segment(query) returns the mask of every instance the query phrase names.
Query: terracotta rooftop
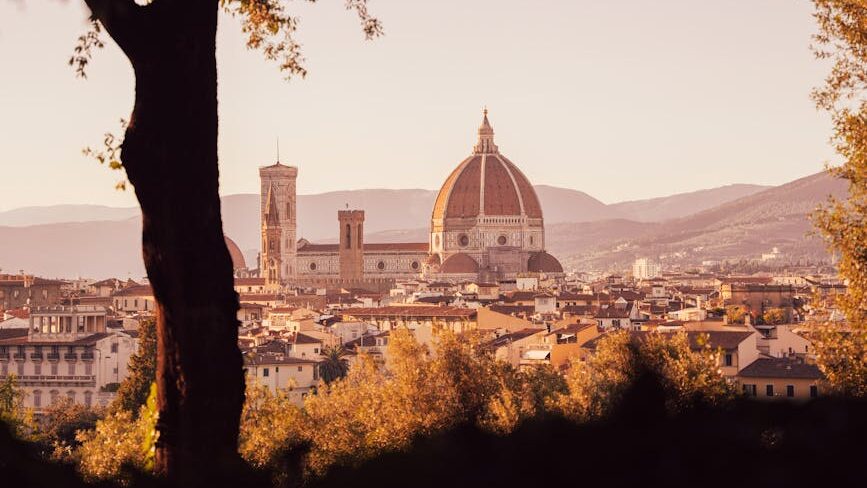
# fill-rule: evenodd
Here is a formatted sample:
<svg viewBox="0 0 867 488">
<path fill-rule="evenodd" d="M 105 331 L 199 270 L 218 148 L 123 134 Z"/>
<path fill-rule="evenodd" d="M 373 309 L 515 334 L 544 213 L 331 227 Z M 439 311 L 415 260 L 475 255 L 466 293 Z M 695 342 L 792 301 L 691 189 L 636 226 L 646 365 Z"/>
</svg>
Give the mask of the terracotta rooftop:
<svg viewBox="0 0 867 488">
<path fill-rule="evenodd" d="M 96 342 L 112 335 L 111 333 L 96 333 L 73 341 L 61 340 L 39 340 L 38 335 L 35 340 L 28 340 L 27 329 L 0 329 L 0 345 L 80 345 L 91 345 L 96 343 Z"/>
<path fill-rule="evenodd" d="M 229 252 L 232 263 L 233 269 L 243 269 L 247 268 L 244 256 L 237 244 L 231 239 L 227 236 L 224 235 L 225 243 Z"/>
<path fill-rule="evenodd" d="M 259 277 L 254 277 L 252 278 L 235 278 L 234 282 L 235 286 L 265 286 L 265 278 Z"/>
<path fill-rule="evenodd" d="M 153 291 L 149 285 L 133 285 L 122 289 L 114 293 L 113 296 L 153 296 Z"/>
<path fill-rule="evenodd" d="M 763 378 L 822 379 L 825 377 L 815 364 L 807 364 L 799 360 L 784 358 L 761 358 L 756 360 L 741 370 L 737 375 L 742 377 Z"/>
<path fill-rule="evenodd" d="M 440 267 L 440 272 L 446 274 L 471 274 L 478 273 L 479 267 L 478 263 L 471 256 L 461 253 L 457 253 L 447 258 Z"/>
<path fill-rule="evenodd" d="M 528 271 L 531 272 L 556 273 L 562 273 L 563 269 L 561 263 L 553 256 L 543 251 L 532 254 L 528 261 Z"/>
<path fill-rule="evenodd" d="M 541 206 L 535 191 L 526 176 L 510 161 L 499 153 L 497 146 L 493 142 L 494 130 L 485 115 L 479 131 L 479 141 L 474 150 L 474 154 L 462 161 L 454 171 L 447 177 L 436 199 L 431 219 L 440 220 L 451 218 L 473 218 L 480 215 L 493 216 L 523 216 L 542 219 Z"/>
<path fill-rule="evenodd" d="M 342 315 L 359 318 L 368 317 L 394 317 L 398 318 L 419 317 L 447 317 L 474 318 L 476 315 L 476 311 L 472 309 L 446 306 L 391 306 L 387 307 L 373 308 L 353 308 L 343 310 Z"/>
<path fill-rule="evenodd" d="M 380 252 L 392 251 L 415 252 L 422 252 L 427 253 L 429 250 L 429 245 L 427 242 L 415 243 L 369 243 L 365 242 L 363 246 L 365 251 Z M 323 253 L 337 253 L 339 250 L 339 244 L 316 244 L 307 242 L 297 249 L 298 254 L 308 252 L 312 253 L 316 252 Z"/>
</svg>

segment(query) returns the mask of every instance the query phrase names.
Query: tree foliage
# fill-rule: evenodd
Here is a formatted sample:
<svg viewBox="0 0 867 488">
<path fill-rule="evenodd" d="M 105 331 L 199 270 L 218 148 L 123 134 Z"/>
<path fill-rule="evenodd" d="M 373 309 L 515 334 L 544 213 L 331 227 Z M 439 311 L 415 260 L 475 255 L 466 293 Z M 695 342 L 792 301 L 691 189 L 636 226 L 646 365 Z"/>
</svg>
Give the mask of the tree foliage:
<svg viewBox="0 0 867 488">
<path fill-rule="evenodd" d="M 783 324 L 786 319 L 786 314 L 782 309 L 778 308 L 770 308 L 763 313 L 762 318 L 762 323 L 770 325 L 776 325 Z"/>
<path fill-rule="evenodd" d="M 729 324 L 744 324 L 747 313 L 748 313 L 744 307 L 732 305 L 733 306 L 727 306 L 725 310 L 725 316 Z"/>
<path fill-rule="evenodd" d="M 843 163 L 828 170 L 835 176 L 847 180 L 849 193 L 846 200 L 832 199 L 814 214 L 814 222 L 825 238 L 830 250 L 839 256 L 839 271 L 848 283 L 847 293 L 838 298 L 837 304 L 847 317 L 845 324 L 827 322 L 817 326 L 813 336 L 820 366 L 831 384 L 841 393 L 862 397 L 867 395 L 867 5 L 864 1 L 841 0 L 813 0 L 819 30 L 815 37 L 814 52 L 818 58 L 831 63 L 831 69 L 822 86 L 814 90 L 813 98 L 817 106 L 830 114 L 834 123 L 833 144 Z"/>
<path fill-rule="evenodd" d="M 6 423 L 10 428 L 12 432 L 22 434 L 23 429 L 28 423 L 28 416 L 23 407 L 25 392 L 18 387 L 15 375 L 10 375 L 3 377 L 0 381 L 0 422 Z"/>
<path fill-rule="evenodd" d="M 34 422 L 34 429 L 31 435 L 33 440 L 41 444 L 44 450 L 52 453 L 55 458 L 64 461 L 69 461 L 72 454 L 78 444 L 77 435 L 79 431 L 93 429 L 100 415 L 98 411 L 75 402 L 70 398 L 63 396 L 53 402 L 43 410 L 38 422 Z"/>
<path fill-rule="evenodd" d="M 140 406 L 137 417 L 130 410 L 118 409 L 111 411 L 103 418 L 97 421 L 93 429 L 77 431 L 76 440 L 81 446 L 74 453 L 80 471 L 88 480 L 128 478 L 132 469 L 140 471 L 149 471 L 153 468 L 156 437 L 157 408 L 156 403 L 156 387 L 152 386 L 145 405 Z"/>
<path fill-rule="evenodd" d="M 261 50 L 266 60 L 276 62 L 280 70 L 286 74 L 287 79 L 296 76 L 304 77 L 307 73 L 301 51 L 301 46 L 295 37 L 300 20 L 288 12 L 284 0 L 219 0 L 221 10 L 234 18 L 239 19 L 241 30 L 245 34 L 247 48 Z M 74 70 L 77 77 L 87 78 L 87 67 L 92 60 L 94 50 L 104 48 L 104 42 L 102 37 L 104 29 L 98 15 L 90 17 L 89 29 L 78 38 L 68 63 Z M 382 36 L 384 31 L 381 21 L 370 13 L 367 7 L 367 0 L 345 0 L 345 8 L 356 13 L 366 40 Z M 133 0 L 119 0 L 131 4 Z M 314 4 L 316 0 L 305 0 Z M 105 147 L 113 147 L 107 142 Z"/>
<path fill-rule="evenodd" d="M 327 385 L 338 379 L 345 377 L 349 369 L 349 364 L 346 357 L 347 352 L 343 346 L 340 345 L 336 346 L 327 346 L 323 347 L 322 352 L 323 359 L 319 365 L 320 376 Z"/>
<path fill-rule="evenodd" d="M 575 362 L 566 377 L 568 392 L 559 394 L 554 401 L 554 407 L 563 414 L 578 421 L 592 420 L 606 416 L 620 403 L 624 394 L 642 373 L 659 379 L 664 389 L 661 393 L 668 411 L 675 412 L 682 411 L 699 404 L 719 404 L 731 398 L 734 393 L 731 385 L 726 381 L 719 368 L 719 351 L 711 349 L 705 338 L 701 341 L 701 348 L 698 352 L 691 349 L 686 333 L 665 334 L 655 333 L 633 336 L 623 330 L 608 335 L 599 341 L 595 353 L 586 362 Z"/>
<path fill-rule="evenodd" d="M 111 407 L 114 410 L 119 409 L 128 411 L 137 416 L 141 408 L 147 401 L 151 387 L 155 380 L 156 370 L 156 352 L 157 348 L 156 321 L 152 319 L 148 319 L 141 322 L 138 330 L 139 334 L 138 349 L 130 358 L 128 366 L 128 377 L 121 383 Z"/>
</svg>

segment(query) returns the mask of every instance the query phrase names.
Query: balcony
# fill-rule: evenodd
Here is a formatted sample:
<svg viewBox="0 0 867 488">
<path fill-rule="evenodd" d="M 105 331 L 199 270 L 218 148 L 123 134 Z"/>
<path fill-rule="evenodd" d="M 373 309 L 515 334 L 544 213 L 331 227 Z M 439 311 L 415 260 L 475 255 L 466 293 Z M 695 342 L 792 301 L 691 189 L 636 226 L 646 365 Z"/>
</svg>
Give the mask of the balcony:
<svg viewBox="0 0 867 488">
<path fill-rule="evenodd" d="M 49 361 L 56 362 L 60 360 L 60 354 L 58 353 L 48 353 L 47 356 L 47 360 Z"/>
<path fill-rule="evenodd" d="M 85 352 L 81 353 L 81 359 L 85 361 L 93 361 L 94 359 L 94 353 L 92 352 Z"/>
<path fill-rule="evenodd" d="M 9 361 L 10 357 L 10 354 L 7 352 L 3 353 L 0 353 L 0 361 Z"/>
<path fill-rule="evenodd" d="M 17 381 L 23 386 L 53 386 L 57 387 L 68 386 L 95 386 L 96 379 L 96 375 L 22 375 L 17 377 Z"/>
<path fill-rule="evenodd" d="M 26 357 L 26 354 L 24 353 L 15 353 L 13 356 L 14 360 L 19 361 L 25 361 Z"/>
<path fill-rule="evenodd" d="M 64 360 L 69 361 L 75 361 L 78 359 L 78 355 L 75 353 L 65 353 L 64 356 Z"/>
<path fill-rule="evenodd" d="M 43 359 L 43 354 L 41 353 L 35 353 L 35 352 L 30 354 L 30 359 L 34 361 L 42 361 Z"/>
</svg>

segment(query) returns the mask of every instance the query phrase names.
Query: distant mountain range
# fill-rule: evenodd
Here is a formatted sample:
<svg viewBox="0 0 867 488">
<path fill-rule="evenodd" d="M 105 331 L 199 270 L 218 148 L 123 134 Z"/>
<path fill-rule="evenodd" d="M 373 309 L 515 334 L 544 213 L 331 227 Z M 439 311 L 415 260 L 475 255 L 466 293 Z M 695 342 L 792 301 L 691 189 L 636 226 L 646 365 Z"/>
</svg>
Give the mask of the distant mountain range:
<svg viewBox="0 0 867 488">
<path fill-rule="evenodd" d="M 568 264 L 602 266 L 633 258 L 639 254 L 664 255 L 698 247 L 720 254 L 757 251 L 773 243 L 797 247 L 809 225 L 805 215 L 830 194 L 845 195 L 845 184 L 822 173 L 779 186 L 733 185 L 652 199 L 623 202 L 608 205 L 583 192 L 544 185 L 535 186 L 545 214 L 548 248 Z M 59 205 L 21 208 L 0 212 L 0 268 L 10 273 L 19 269 L 49 277 L 138 277 L 144 274 L 140 251 L 140 221 L 138 208 L 119 208 L 91 205 Z M 336 239 L 336 210 L 348 206 L 366 210 L 366 239 L 370 242 L 426 241 L 428 223 L 437 191 L 417 189 L 399 190 L 369 189 L 298 196 L 299 237 L 325 242 Z M 259 239 L 259 196 L 254 194 L 236 194 L 221 198 L 225 233 L 239 245 L 254 268 Z"/>
<path fill-rule="evenodd" d="M 785 258 L 792 261 L 803 258 L 816 259 L 826 256 L 825 245 L 821 238 L 814 234 L 809 215 L 830 196 L 845 198 L 847 194 L 846 182 L 832 177 L 825 173 L 820 173 L 740 198 L 679 218 L 650 223 L 619 221 L 601 221 L 590 223 L 572 223 L 556 224 L 546 229 L 550 250 L 572 266 L 600 268 L 626 265 L 637 257 L 650 257 L 676 263 L 692 263 L 708 260 L 754 258 L 777 247 Z M 588 236 L 594 236 L 593 242 L 588 242 Z"/>
</svg>

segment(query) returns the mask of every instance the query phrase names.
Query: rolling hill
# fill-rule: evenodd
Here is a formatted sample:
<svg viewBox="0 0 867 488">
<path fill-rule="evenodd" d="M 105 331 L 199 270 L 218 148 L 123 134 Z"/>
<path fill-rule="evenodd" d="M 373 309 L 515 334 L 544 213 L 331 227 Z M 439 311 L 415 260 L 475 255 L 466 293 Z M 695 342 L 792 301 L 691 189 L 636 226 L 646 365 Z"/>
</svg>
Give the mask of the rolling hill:
<svg viewBox="0 0 867 488">
<path fill-rule="evenodd" d="M 777 246 L 788 251 L 821 252 L 821 244 L 802 238 L 811 225 L 804 216 L 829 194 L 843 195 L 846 185 L 822 173 L 769 189 L 755 185 L 735 185 L 672 196 L 607 205 L 583 192 L 542 185 L 536 187 L 545 213 L 548 249 L 571 266 L 603 266 L 630 261 L 639 255 L 660 256 L 682 252 L 685 258 L 751 255 Z M 22 269 L 47 277 L 141 277 L 144 273 L 140 252 L 140 218 L 136 208 L 117 208 L 88 205 L 61 205 L 23 208 L 0 212 L 0 269 L 15 271 Z M 348 206 L 365 209 L 367 242 L 427 241 L 427 225 L 436 192 L 429 190 L 387 190 L 375 189 L 299 195 L 299 236 L 315 241 L 327 241 L 335 239 L 336 210 Z M 238 243 L 250 265 L 254 267 L 260 236 L 258 215 L 259 199 L 254 193 L 223 196 L 222 204 L 225 233 Z"/>
</svg>

